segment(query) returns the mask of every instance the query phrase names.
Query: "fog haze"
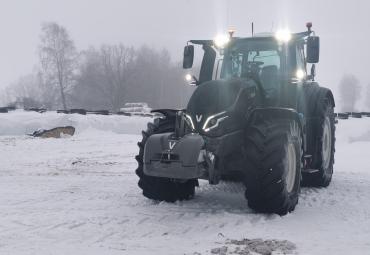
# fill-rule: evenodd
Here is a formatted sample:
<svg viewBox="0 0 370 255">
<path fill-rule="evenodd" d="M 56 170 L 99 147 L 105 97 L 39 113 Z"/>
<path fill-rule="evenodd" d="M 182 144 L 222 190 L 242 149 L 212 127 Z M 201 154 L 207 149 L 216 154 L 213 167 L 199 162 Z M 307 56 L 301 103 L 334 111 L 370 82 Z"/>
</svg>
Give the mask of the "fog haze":
<svg viewBox="0 0 370 255">
<path fill-rule="evenodd" d="M 232 0 L 228 1 L 194 0 L 181 0 L 173 1 L 167 0 L 147 1 L 141 0 L 133 1 L 111 0 L 104 1 L 98 0 L 30 0 L 26 1 L 16 0 L 8 1 L 0 0 L 0 29 L 1 33 L 0 52 L 0 88 L 4 88 L 20 76 L 31 72 L 38 59 L 37 52 L 41 23 L 45 21 L 55 21 L 67 28 L 78 49 L 84 49 L 90 46 L 98 46 L 104 43 L 116 43 L 121 42 L 126 45 L 140 46 L 144 44 L 157 48 L 168 48 L 174 61 L 181 60 L 182 48 L 187 40 L 195 38 L 212 38 L 219 32 L 232 28 L 236 29 L 236 36 L 250 36 L 250 23 L 254 21 L 256 32 L 268 32 L 283 27 L 288 27 L 295 32 L 305 30 L 305 22 L 313 21 L 313 28 L 321 38 L 321 60 L 317 69 L 317 79 L 325 86 L 335 89 L 343 73 L 354 73 L 363 85 L 370 83 L 370 72 L 368 71 L 370 36 L 366 33 L 370 24 L 370 18 L 368 14 L 370 7 L 369 1 L 337 1 L 331 0 L 295 1 L 291 0 L 267 1 Z"/>
</svg>

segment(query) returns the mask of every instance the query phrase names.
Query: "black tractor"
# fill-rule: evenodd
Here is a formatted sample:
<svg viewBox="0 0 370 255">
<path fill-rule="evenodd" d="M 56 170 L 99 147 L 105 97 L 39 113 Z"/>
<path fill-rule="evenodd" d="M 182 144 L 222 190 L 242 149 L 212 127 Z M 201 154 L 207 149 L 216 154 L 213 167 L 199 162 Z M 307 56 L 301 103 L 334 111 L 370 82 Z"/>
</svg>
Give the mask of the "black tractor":
<svg viewBox="0 0 370 255">
<path fill-rule="evenodd" d="M 161 117 L 148 124 L 148 129 L 142 132 L 144 138 L 138 143 L 140 150 L 137 156 L 138 166 L 136 173 L 140 177 L 138 185 L 143 191 L 144 196 L 154 200 L 171 202 L 193 198 L 199 178 L 208 180 L 210 184 L 218 184 L 220 180 L 231 180 L 243 182 L 246 188 L 245 194 L 249 207 L 259 212 L 283 215 L 293 211 L 297 204 L 301 186 L 327 187 L 332 180 L 335 146 L 335 132 L 334 99 L 331 90 L 319 86 L 315 79 L 315 65 L 319 60 L 319 39 L 311 29 L 312 23 L 307 23 L 307 31 L 299 33 L 290 33 L 284 30 L 273 34 L 262 34 L 244 38 L 234 37 L 232 30 L 228 35 L 212 40 L 190 40 L 185 47 L 183 65 L 184 69 L 190 69 L 193 65 L 195 44 L 203 49 L 203 57 L 198 78 L 191 74 L 187 74 L 187 80 L 196 87 L 185 109 L 179 110 L 165 109 L 155 110 Z M 307 74 L 308 63 L 311 67 Z"/>
</svg>

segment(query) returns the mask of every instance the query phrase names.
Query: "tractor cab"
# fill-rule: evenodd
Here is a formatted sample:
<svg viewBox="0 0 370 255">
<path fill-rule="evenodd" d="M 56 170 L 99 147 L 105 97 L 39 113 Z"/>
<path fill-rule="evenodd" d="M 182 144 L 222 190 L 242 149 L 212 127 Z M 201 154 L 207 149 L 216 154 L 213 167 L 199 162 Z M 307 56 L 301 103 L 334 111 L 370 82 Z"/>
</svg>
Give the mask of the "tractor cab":
<svg viewBox="0 0 370 255">
<path fill-rule="evenodd" d="M 315 74 L 315 68 L 314 64 L 319 62 L 319 37 L 315 36 L 311 36 L 311 23 L 308 23 L 306 32 L 292 34 L 285 30 L 279 31 L 274 34 L 269 33 L 261 34 L 246 38 L 233 37 L 233 32 L 230 32 L 228 36 L 219 36 L 214 40 L 191 40 L 184 50 L 184 60 L 183 65 L 184 69 L 189 69 L 193 66 L 194 50 L 194 45 L 201 45 L 204 52 L 198 80 L 194 75 L 189 74 L 185 77 L 192 85 L 199 85 L 211 80 L 254 79 L 259 85 L 261 90 L 264 94 L 268 105 L 277 105 L 295 108 L 296 102 L 290 102 L 289 98 L 295 98 L 295 95 L 288 95 L 295 91 L 287 88 L 298 82 L 302 82 L 314 80 Z M 307 63 L 313 64 L 309 75 L 307 72 Z"/>
</svg>

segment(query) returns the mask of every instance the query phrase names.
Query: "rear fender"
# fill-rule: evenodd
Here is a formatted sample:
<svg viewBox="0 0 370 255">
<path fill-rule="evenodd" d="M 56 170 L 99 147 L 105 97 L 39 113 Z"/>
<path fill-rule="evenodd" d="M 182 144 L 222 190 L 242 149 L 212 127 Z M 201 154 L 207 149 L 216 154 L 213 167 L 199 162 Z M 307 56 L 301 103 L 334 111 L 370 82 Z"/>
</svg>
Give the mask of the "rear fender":
<svg viewBox="0 0 370 255">
<path fill-rule="evenodd" d="M 319 104 L 320 104 L 326 100 L 329 100 L 330 104 L 334 107 L 335 107 L 335 102 L 333 94 L 331 90 L 327 88 L 323 87 L 321 87 L 316 83 L 312 84 L 306 84 L 302 92 L 301 98 L 299 99 L 299 103 L 302 103 L 301 104 L 298 111 L 304 113 L 306 118 L 315 118 L 317 114 L 317 109 Z"/>
<path fill-rule="evenodd" d="M 335 102 L 334 97 L 331 90 L 327 88 L 320 87 L 319 96 L 319 100 L 324 100 L 326 98 L 328 99 L 333 107 L 335 107 Z"/>
</svg>

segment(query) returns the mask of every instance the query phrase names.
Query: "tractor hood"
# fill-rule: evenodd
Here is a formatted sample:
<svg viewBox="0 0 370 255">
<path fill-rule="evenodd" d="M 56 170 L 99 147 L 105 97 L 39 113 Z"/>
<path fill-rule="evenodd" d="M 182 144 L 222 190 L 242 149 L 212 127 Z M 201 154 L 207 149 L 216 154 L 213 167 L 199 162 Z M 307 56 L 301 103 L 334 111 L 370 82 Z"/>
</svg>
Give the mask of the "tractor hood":
<svg viewBox="0 0 370 255">
<path fill-rule="evenodd" d="M 223 118 L 222 120 L 233 117 L 242 118 L 244 117 L 248 109 L 255 102 L 258 97 L 258 88 L 256 82 L 251 79 L 230 79 L 226 80 L 214 80 L 205 82 L 198 86 L 191 97 L 187 106 L 187 112 L 193 120 L 195 128 L 198 132 L 205 131 L 207 122 L 212 122 L 213 115 L 215 117 L 214 124 L 216 124 L 218 118 Z M 229 129 L 232 126 L 240 126 L 238 125 L 231 125 L 234 123 L 229 123 Z M 241 119 L 239 119 L 238 124 L 242 123 Z M 223 115 L 228 115 L 225 119 Z"/>
</svg>

